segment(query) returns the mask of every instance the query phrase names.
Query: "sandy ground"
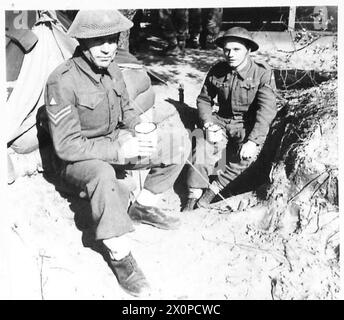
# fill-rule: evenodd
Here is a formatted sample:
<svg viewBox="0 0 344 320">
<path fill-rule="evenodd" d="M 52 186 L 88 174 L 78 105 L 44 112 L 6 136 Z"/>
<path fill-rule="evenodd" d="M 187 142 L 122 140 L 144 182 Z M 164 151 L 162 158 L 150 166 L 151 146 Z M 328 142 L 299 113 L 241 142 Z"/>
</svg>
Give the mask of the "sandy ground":
<svg viewBox="0 0 344 320">
<path fill-rule="evenodd" d="M 180 230 L 166 231 L 143 225 L 135 225 L 136 231 L 130 234 L 134 254 L 153 288 L 150 299 L 337 299 L 339 294 L 339 266 L 336 259 L 335 246 L 338 242 L 338 211 L 335 207 L 322 213 L 300 233 L 294 233 L 289 230 L 274 232 L 265 230 L 260 226 L 267 208 L 260 204 L 231 212 L 222 209 L 198 210 L 187 213 L 180 213 L 180 198 L 172 189 L 163 196 L 160 205 L 172 209 L 174 214 L 180 217 L 182 224 Z M 28 177 L 22 177 L 8 187 L 7 198 L 10 226 L 6 233 L 6 240 L 8 244 L 8 266 L 10 274 L 5 281 L 11 285 L 10 293 L 1 293 L 5 297 L 25 299 L 133 299 L 120 289 L 114 276 L 100 254 L 88 247 L 77 218 L 69 200 L 63 197 L 38 173 Z M 205 73 L 222 53 L 218 51 L 188 50 L 186 54 L 172 59 L 140 52 L 138 56 L 147 66 L 167 79 L 169 86 L 155 86 L 157 96 L 156 105 L 169 103 L 166 99 L 178 100 L 178 84 L 183 82 L 185 89 L 185 103 L 195 108 L 195 99 L 200 90 Z M 274 67 L 286 60 L 283 52 L 273 51 L 262 51 L 261 57 L 270 57 L 269 61 Z M 296 62 L 287 66 L 297 68 L 309 58 L 303 51 Z M 79 200 L 79 209 L 87 213 L 89 207 L 87 201 Z"/>
<path fill-rule="evenodd" d="M 261 229 L 259 224 L 262 219 L 266 208 L 257 206 L 244 211 L 239 211 L 232 213 L 215 210 L 197 210 L 186 214 L 175 212 L 182 220 L 181 229 L 174 231 L 165 231 L 142 225 L 136 225 L 136 230 L 131 234 L 133 253 L 146 274 L 154 290 L 150 298 L 161 299 L 334 299 L 339 293 L 339 268 L 331 241 L 338 242 L 338 212 L 334 210 L 321 215 L 321 232 L 316 232 L 317 227 L 314 221 L 301 234 L 273 233 Z M 73 213 L 67 200 L 61 198 L 52 185 L 47 183 L 40 174 L 29 178 L 19 179 L 13 186 L 8 201 L 14 204 L 11 210 L 13 222 L 10 235 L 13 289 L 12 293 L 16 298 L 43 299 L 132 299 L 119 288 L 114 277 L 100 255 L 82 244 L 82 232 L 77 229 Z M 171 209 L 178 207 L 179 199 L 173 192 L 164 195 L 162 203 Z M 25 196 L 24 190 L 30 190 L 30 196 Z M 20 195 L 21 201 L 16 201 Z"/>
</svg>

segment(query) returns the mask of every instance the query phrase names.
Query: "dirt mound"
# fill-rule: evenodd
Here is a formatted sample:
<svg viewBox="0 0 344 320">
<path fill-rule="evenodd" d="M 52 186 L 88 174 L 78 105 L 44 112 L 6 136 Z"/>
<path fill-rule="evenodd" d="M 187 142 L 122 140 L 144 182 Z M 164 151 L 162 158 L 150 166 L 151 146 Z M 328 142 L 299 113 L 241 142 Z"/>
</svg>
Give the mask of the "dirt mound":
<svg viewBox="0 0 344 320">
<path fill-rule="evenodd" d="M 280 194 L 289 203 L 304 202 L 308 204 L 314 201 L 333 206 L 338 206 L 338 137 L 337 80 L 331 80 L 317 87 L 302 91 L 283 92 L 281 97 L 285 103 L 280 112 L 280 116 L 274 123 L 271 135 L 277 137 L 280 143 L 276 153 L 270 177 L 273 181 L 272 185 L 269 190 L 269 197 L 275 198 Z"/>
<path fill-rule="evenodd" d="M 269 276 L 272 299 L 333 299 L 339 296 L 339 240 L 338 183 L 338 137 L 336 80 L 332 80 L 307 90 L 281 92 L 281 108 L 270 134 L 269 141 L 278 147 L 272 159 L 272 168 L 270 174 L 271 183 L 268 187 L 264 186 L 256 194 L 250 193 L 218 203 L 216 207 L 226 213 L 226 208 L 231 207 L 237 214 L 242 212 L 239 205 L 246 203 L 246 244 L 256 251 L 255 259 L 269 256 L 280 257 L 280 265 L 274 269 L 261 271 L 269 265 L 265 263 L 258 264 L 253 273 L 261 273 Z M 255 219 L 251 220 L 251 215 L 255 215 Z M 240 234 L 240 228 L 235 231 Z"/>
</svg>

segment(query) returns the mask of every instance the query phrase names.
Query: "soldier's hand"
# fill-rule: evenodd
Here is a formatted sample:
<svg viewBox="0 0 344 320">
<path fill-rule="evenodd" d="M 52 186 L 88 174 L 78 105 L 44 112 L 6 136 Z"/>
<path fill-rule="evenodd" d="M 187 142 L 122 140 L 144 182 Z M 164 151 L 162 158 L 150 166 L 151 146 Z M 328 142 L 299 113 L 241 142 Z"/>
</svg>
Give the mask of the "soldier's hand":
<svg viewBox="0 0 344 320">
<path fill-rule="evenodd" d="M 144 139 L 142 139 L 138 138 L 138 142 L 139 154 L 141 156 L 151 156 L 157 149 L 157 137 L 151 136 L 153 137 L 147 137 Z"/>
<path fill-rule="evenodd" d="M 248 141 L 242 145 L 240 152 L 240 158 L 243 160 L 248 160 L 256 157 L 258 152 L 258 148 L 257 144 L 249 140 L 250 141 Z"/>
<path fill-rule="evenodd" d="M 131 137 L 125 141 L 122 145 L 121 147 L 121 151 L 123 155 L 123 157 L 128 159 L 136 157 L 139 155 L 139 146 L 138 139 L 135 137 Z"/>
<path fill-rule="evenodd" d="M 131 137 L 123 143 L 121 147 L 121 150 L 124 157 L 128 159 L 133 158 L 138 156 L 147 157 L 151 156 L 156 150 L 156 143 L 155 141 L 145 140 L 140 140 L 139 138 L 135 137 Z"/>
</svg>

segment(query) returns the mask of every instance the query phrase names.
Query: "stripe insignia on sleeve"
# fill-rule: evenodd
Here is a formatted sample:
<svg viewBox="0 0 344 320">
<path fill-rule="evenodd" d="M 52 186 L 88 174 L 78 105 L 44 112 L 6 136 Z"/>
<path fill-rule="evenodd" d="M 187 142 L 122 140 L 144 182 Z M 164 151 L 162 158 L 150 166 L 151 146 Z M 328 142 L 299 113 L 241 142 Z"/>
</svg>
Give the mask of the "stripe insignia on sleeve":
<svg viewBox="0 0 344 320">
<path fill-rule="evenodd" d="M 54 114 L 48 110 L 47 111 L 48 116 L 50 121 L 56 126 L 60 121 L 70 113 L 72 112 L 72 110 L 71 105 L 68 106 L 60 110 L 58 113 Z"/>
</svg>

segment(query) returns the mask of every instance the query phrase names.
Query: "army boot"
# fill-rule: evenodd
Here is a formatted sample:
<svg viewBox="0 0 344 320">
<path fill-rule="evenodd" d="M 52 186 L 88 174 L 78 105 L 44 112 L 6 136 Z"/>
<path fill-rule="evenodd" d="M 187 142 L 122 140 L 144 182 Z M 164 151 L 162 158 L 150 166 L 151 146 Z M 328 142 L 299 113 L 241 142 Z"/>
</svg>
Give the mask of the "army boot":
<svg viewBox="0 0 344 320">
<path fill-rule="evenodd" d="M 207 35 L 205 41 L 204 45 L 204 49 L 209 50 L 213 50 L 217 48 L 217 46 L 214 40 L 214 37 L 211 35 Z"/>
<path fill-rule="evenodd" d="M 136 221 L 141 223 L 150 225 L 161 229 L 170 230 L 176 229 L 180 226 L 180 222 L 179 218 L 168 215 L 162 210 L 156 207 L 152 206 L 147 206 L 143 205 L 136 201 L 130 206 L 128 213 L 130 217 L 133 221 Z"/>
<path fill-rule="evenodd" d="M 184 52 L 185 50 L 186 45 L 186 41 L 184 40 L 178 40 L 178 46 L 181 52 Z"/>
<path fill-rule="evenodd" d="M 178 43 L 177 38 L 172 38 L 168 39 L 168 45 L 163 51 L 163 55 L 170 56 L 176 56 L 181 53 L 181 51 L 178 45 Z"/>
<path fill-rule="evenodd" d="M 200 48 L 200 43 L 199 38 L 200 38 L 199 34 L 197 35 L 191 36 L 187 43 L 187 47 L 194 49 L 196 49 Z"/>
<path fill-rule="evenodd" d="M 201 197 L 197 202 L 196 207 L 199 208 L 208 208 L 210 204 L 215 197 L 217 195 L 209 188 L 207 189 L 206 189 Z"/>
<path fill-rule="evenodd" d="M 191 211 L 195 209 L 195 205 L 196 205 L 198 199 L 196 198 L 188 198 L 186 203 L 183 208 L 182 211 L 183 212 Z"/>
<path fill-rule="evenodd" d="M 122 259 L 118 260 L 112 260 L 108 255 L 108 263 L 116 277 L 120 286 L 128 293 L 136 297 L 146 295 L 150 292 L 150 287 L 142 271 L 138 266 L 136 261 L 130 252 L 127 256 Z"/>
</svg>

